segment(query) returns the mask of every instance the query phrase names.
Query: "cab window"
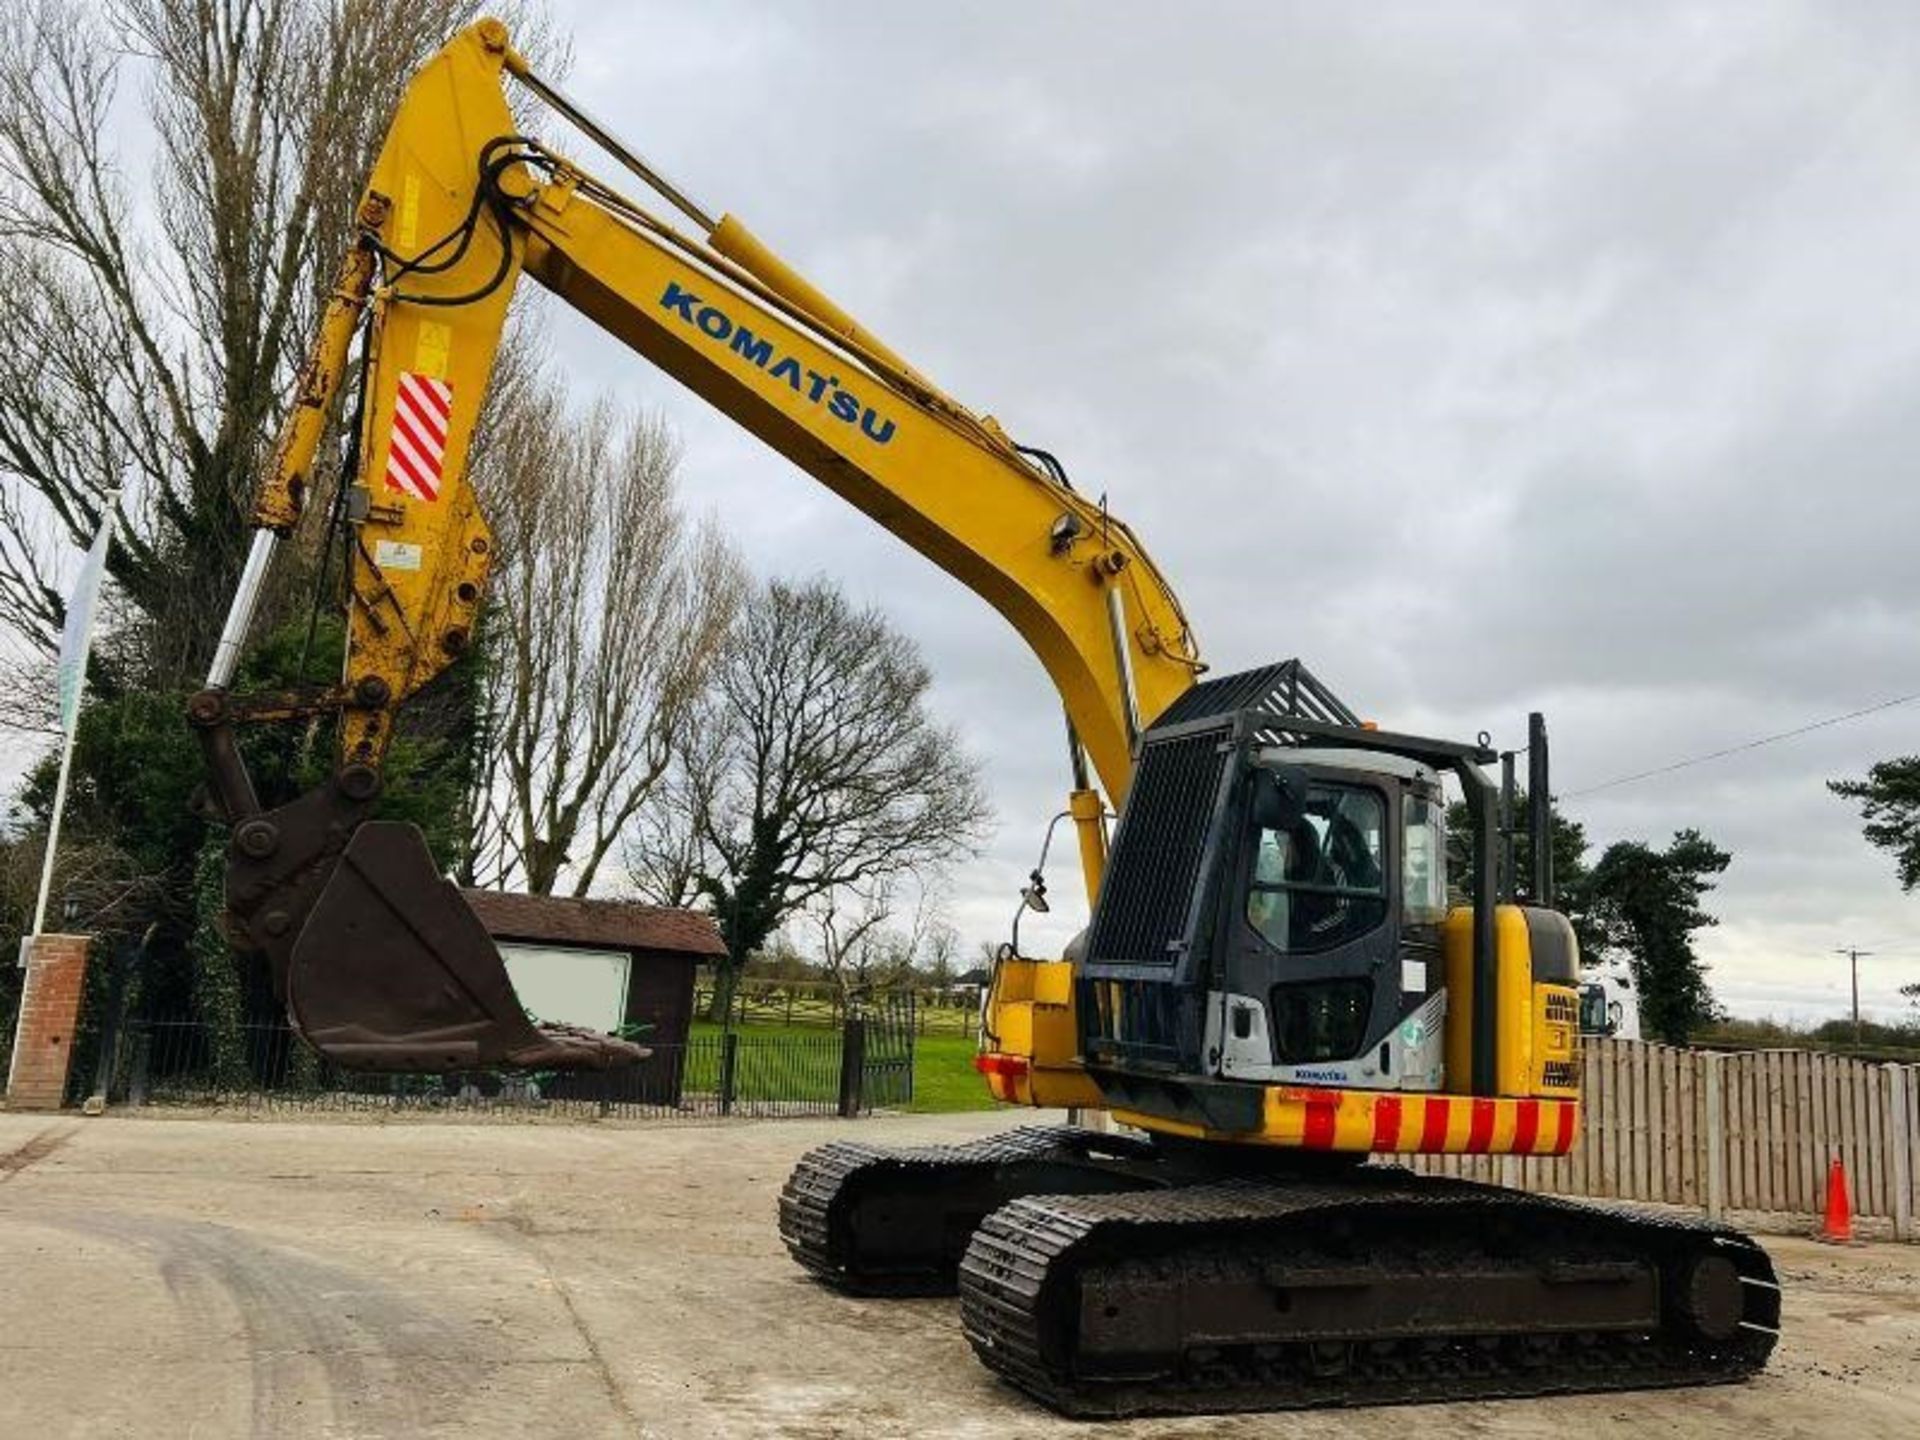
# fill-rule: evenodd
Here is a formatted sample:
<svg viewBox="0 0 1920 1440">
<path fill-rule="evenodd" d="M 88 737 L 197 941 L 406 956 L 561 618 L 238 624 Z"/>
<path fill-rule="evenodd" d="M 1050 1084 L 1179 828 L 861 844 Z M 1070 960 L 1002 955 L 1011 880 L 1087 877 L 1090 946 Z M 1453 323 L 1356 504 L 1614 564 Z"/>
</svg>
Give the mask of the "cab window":
<svg viewBox="0 0 1920 1440">
<path fill-rule="evenodd" d="M 1246 918 L 1265 943 L 1280 951 L 1301 953 L 1327 949 L 1348 942 L 1384 923 L 1388 908 L 1384 861 L 1385 804 L 1377 792 L 1362 788 L 1316 784 L 1309 787 L 1302 815 L 1288 826 L 1258 828 Z"/>
<path fill-rule="evenodd" d="M 1404 801 L 1403 876 L 1403 911 L 1409 924 L 1441 924 L 1448 914 L 1447 853 L 1444 808 L 1437 799 L 1410 793 Z"/>
</svg>

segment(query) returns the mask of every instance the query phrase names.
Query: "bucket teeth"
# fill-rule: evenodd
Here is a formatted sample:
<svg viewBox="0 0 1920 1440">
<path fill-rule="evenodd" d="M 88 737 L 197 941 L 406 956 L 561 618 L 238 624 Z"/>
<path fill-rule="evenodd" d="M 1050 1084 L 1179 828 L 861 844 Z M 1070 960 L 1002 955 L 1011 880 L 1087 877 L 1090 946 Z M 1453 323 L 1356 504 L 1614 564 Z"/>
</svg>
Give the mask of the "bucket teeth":
<svg viewBox="0 0 1920 1440">
<path fill-rule="evenodd" d="M 534 1045 L 509 1052 L 505 1063 L 513 1068 L 532 1069 L 601 1070 L 620 1068 L 644 1059 L 652 1052 L 631 1042 L 583 1027 L 550 1022 L 534 1028 L 538 1039 Z"/>
</svg>

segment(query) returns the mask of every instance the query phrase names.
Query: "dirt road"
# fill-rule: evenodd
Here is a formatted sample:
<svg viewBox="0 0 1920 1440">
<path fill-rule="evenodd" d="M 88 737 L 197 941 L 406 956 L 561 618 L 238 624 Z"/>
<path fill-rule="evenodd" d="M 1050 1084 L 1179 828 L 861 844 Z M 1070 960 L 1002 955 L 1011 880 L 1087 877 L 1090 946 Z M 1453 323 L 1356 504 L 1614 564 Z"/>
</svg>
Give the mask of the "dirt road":
<svg viewBox="0 0 1920 1440">
<path fill-rule="evenodd" d="M 799 1152 L 850 1127 L 829 1121 L 613 1126 L 0 1117 L 0 1437 L 684 1436 L 1092 1436 L 1095 1429 L 1054 1419 L 990 1379 L 969 1354 L 950 1302 L 862 1302 L 834 1296 L 801 1279 L 773 1230 L 774 1195 Z M 1768 1375 L 1747 1386 L 1703 1391 L 1100 1427 L 1100 1436 L 1374 1436 L 1410 1432 L 1498 1437 L 1623 1435 L 1887 1437 L 1920 1434 L 1920 1248 L 1886 1245 L 1837 1252 L 1802 1240 L 1770 1241 L 1787 1288 L 1787 1331 Z M 998 1115 L 863 1121 L 858 1134 L 879 1143 L 958 1138 L 1009 1123 Z"/>
</svg>

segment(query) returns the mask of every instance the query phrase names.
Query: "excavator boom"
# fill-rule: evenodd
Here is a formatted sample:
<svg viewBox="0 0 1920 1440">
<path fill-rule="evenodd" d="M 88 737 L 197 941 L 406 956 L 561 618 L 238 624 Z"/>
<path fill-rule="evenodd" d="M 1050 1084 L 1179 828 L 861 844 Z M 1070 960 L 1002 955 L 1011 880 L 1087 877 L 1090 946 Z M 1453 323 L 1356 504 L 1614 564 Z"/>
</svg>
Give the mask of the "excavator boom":
<svg viewBox="0 0 1920 1440">
<path fill-rule="evenodd" d="M 265 953 L 295 1026 L 334 1059 L 368 1068 L 461 1068 L 475 1064 L 603 1065 L 633 1059 L 635 1047 L 535 1030 L 522 1016 L 493 947 L 412 830 L 374 818 L 398 708 L 463 655 L 475 633 L 493 541 L 469 478 L 469 454 L 515 289 L 529 277 L 690 388 L 994 605 L 1026 640 L 1059 691 L 1067 714 L 1079 830 L 1091 897 L 1103 863 L 1105 810 L 1127 794 L 1138 734 L 1202 669 L 1179 601 L 1131 532 L 1097 500 L 1074 490 L 1051 457 L 1019 447 L 995 423 L 952 400 L 775 255 L 734 216 L 712 218 L 533 73 L 494 20 L 461 31 L 409 84 L 359 207 L 359 242 L 346 258 L 256 507 L 254 546 L 206 688 L 189 710 L 207 752 L 219 813 L 234 829 L 227 888 L 230 925 L 238 942 Z M 351 394 L 344 506 L 349 532 L 346 667 L 339 685 L 309 695 L 246 696 L 232 686 L 253 606 L 275 549 L 298 522 L 314 484 L 321 440 Z M 236 725 L 318 713 L 338 716 L 339 760 L 329 785 L 271 813 L 262 812 L 234 741 Z M 593 136 L 700 227 L 689 236 L 517 129 L 505 90 L 515 77 Z"/>
</svg>

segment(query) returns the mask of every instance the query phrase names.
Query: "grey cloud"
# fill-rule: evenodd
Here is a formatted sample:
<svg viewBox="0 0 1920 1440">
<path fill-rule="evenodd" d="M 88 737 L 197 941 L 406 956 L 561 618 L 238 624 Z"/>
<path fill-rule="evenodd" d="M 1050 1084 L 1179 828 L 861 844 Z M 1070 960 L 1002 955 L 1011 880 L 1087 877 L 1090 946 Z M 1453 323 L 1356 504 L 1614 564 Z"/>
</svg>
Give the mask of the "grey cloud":
<svg viewBox="0 0 1920 1440">
<path fill-rule="evenodd" d="M 844 0 L 836 4 L 562 8 L 579 56 L 568 88 L 709 204 L 731 209 L 959 397 L 1063 455 L 1082 487 L 1109 493 L 1173 577 L 1220 668 L 1300 654 L 1364 712 L 1398 723 L 1515 741 L 1529 706 L 1550 710 L 1563 790 L 1920 688 L 1919 488 L 1920 289 L 1907 280 L 1920 244 L 1912 138 L 1920 129 L 1920 17 L 1896 5 L 1547 6 L 1066 3 L 942 8 Z M 1065 786 L 1055 699 L 1014 636 L 952 583 L 609 343 L 561 326 L 575 377 L 666 404 L 688 431 L 687 474 L 764 569 L 826 571 L 888 609 L 928 649 L 942 710 L 986 757 L 1004 823 L 989 860 L 958 878 L 954 907 L 971 941 L 994 935 Z M 1917 913 L 1822 781 L 1916 747 L 1917 708 L 1573 803 L 1600 840 L 1699 826 L 1736 852 L 1707 945 L 1722 994 L 1744 1009 L 1827 1011 L 1837 1002 L 1821 953 L 1853 936 L 1920 955 Z M 1884 1010 L 1907 973 L 1891 960 L 1863 982 Z"/>
</svg>

